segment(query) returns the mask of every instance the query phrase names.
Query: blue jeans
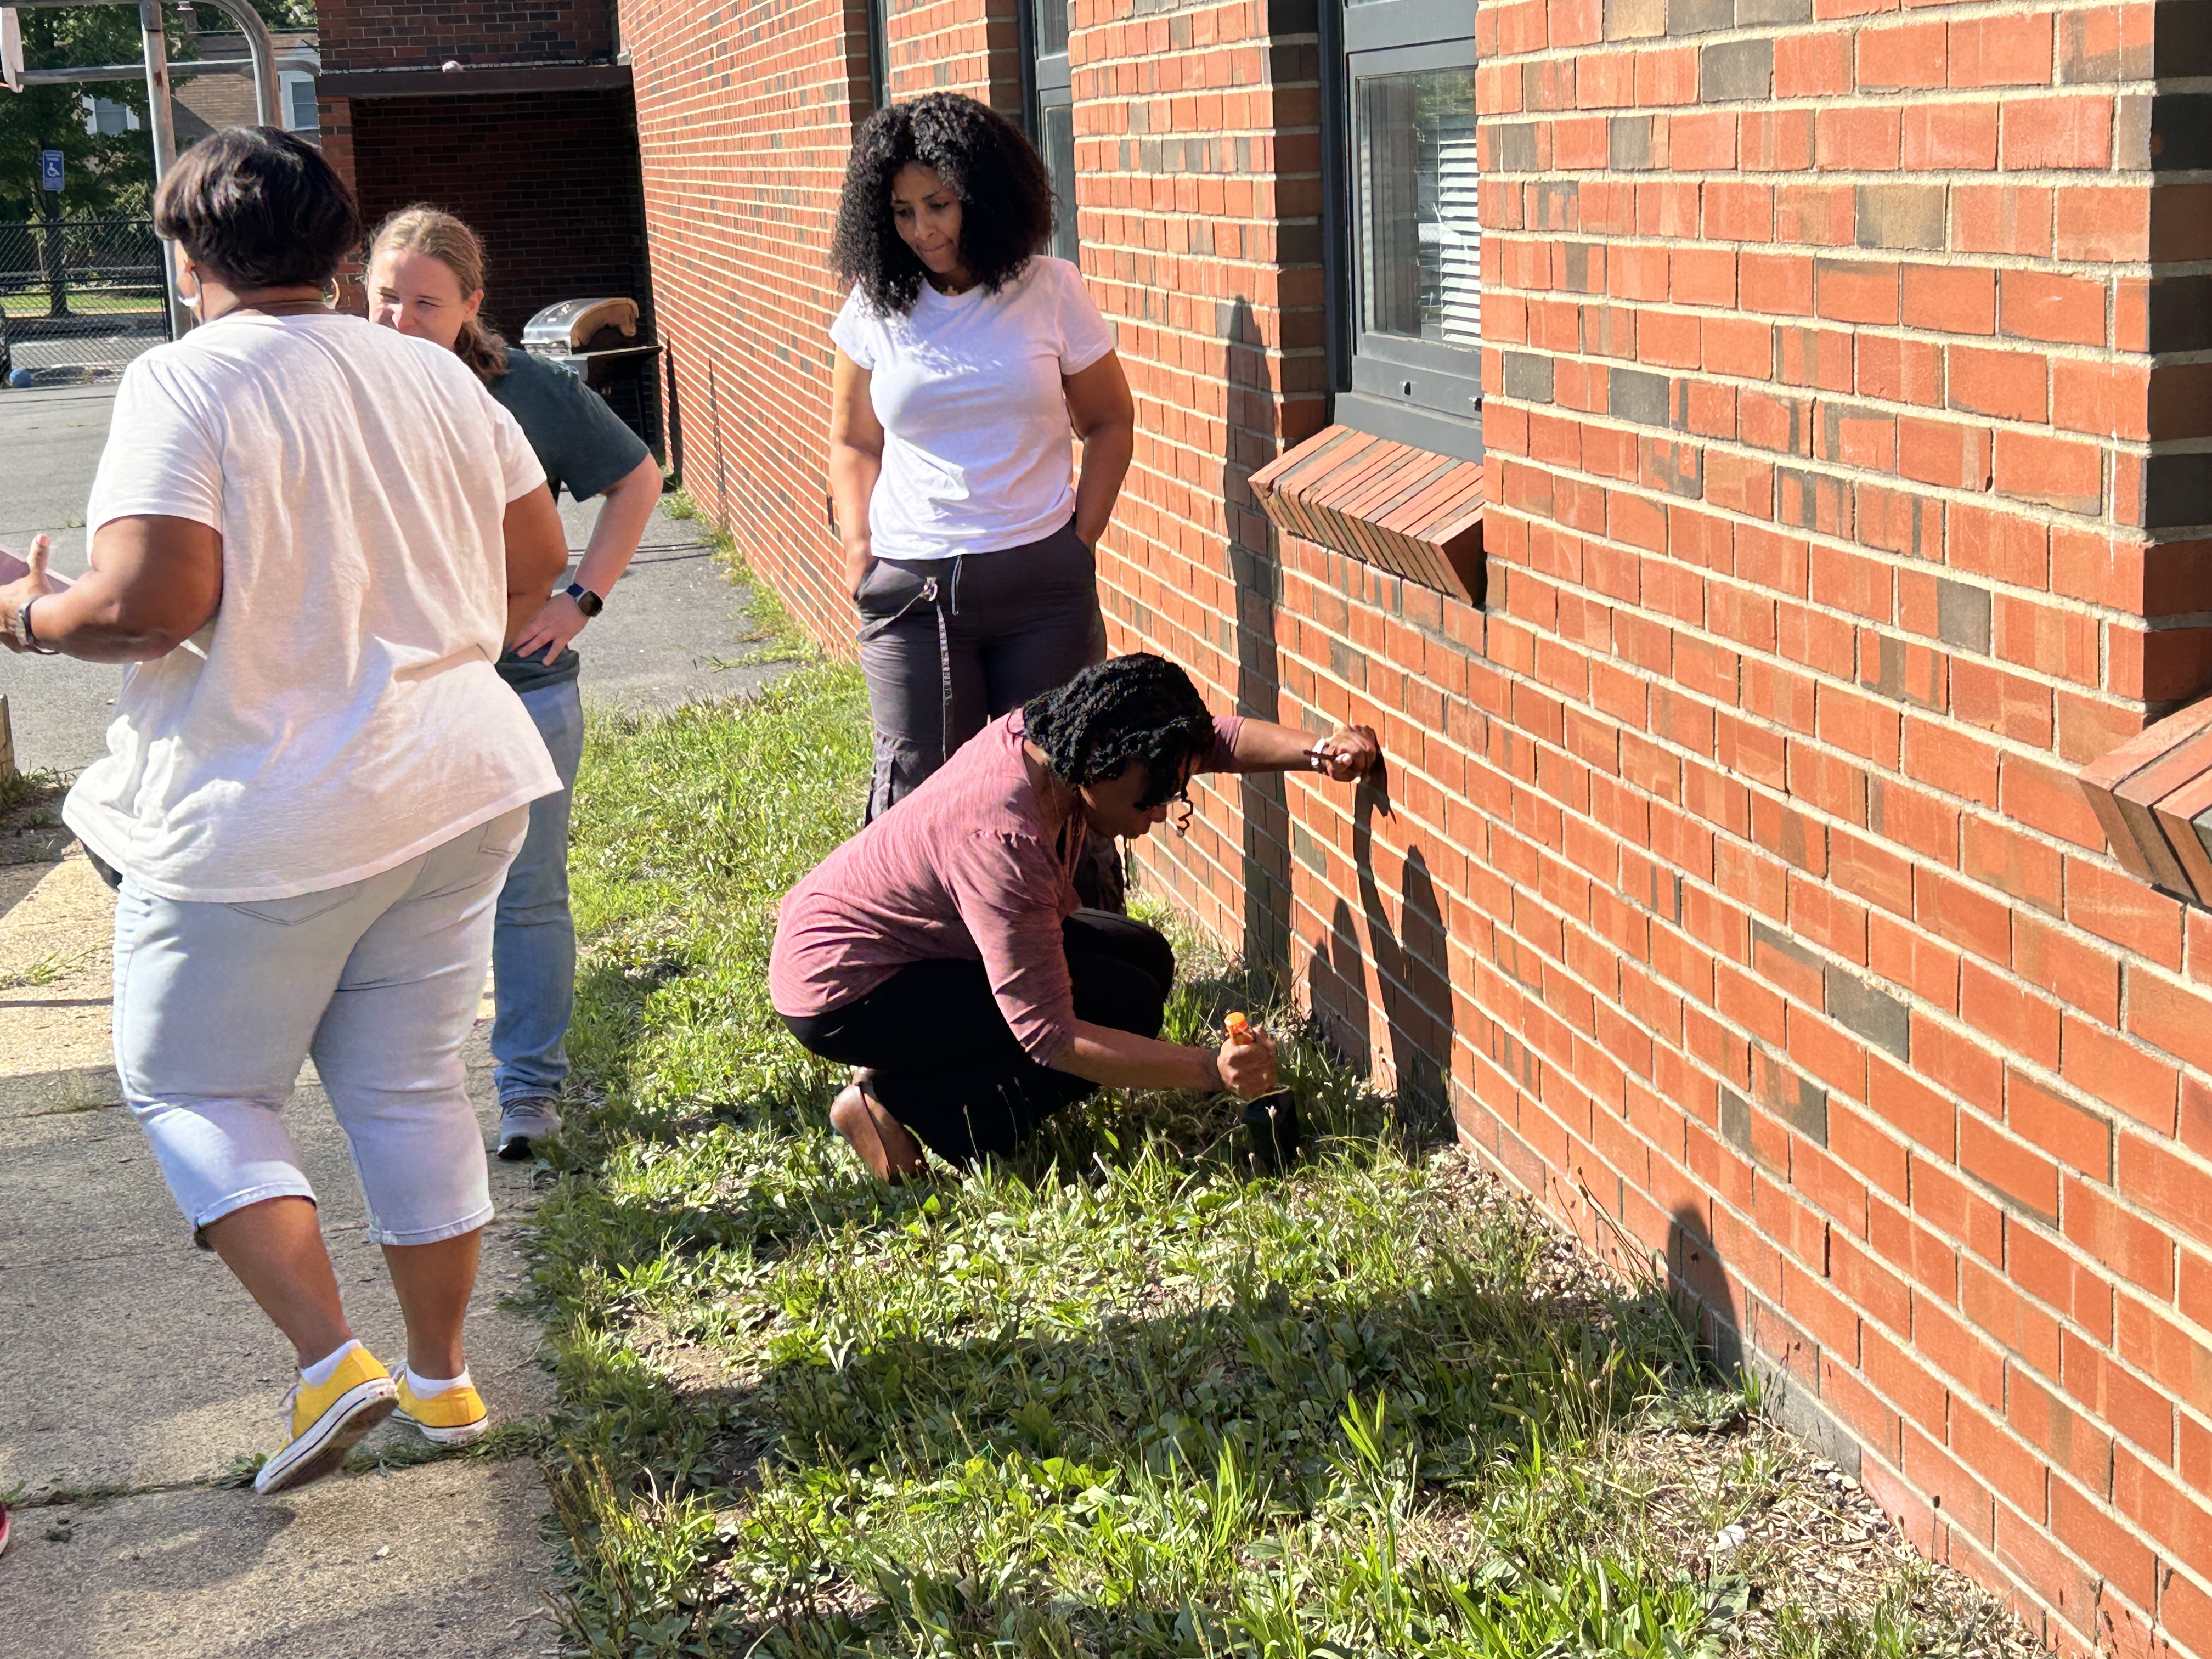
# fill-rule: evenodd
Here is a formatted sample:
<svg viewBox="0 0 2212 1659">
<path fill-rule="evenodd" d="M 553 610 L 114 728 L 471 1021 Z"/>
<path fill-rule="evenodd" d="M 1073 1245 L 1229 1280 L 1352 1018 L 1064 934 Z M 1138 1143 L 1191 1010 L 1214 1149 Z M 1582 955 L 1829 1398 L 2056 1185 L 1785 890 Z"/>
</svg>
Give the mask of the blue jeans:
<svg viewBox="0 0 2212 1659">
<path fill-rule="evenodd" d="M 557 1096 L 569 1071 L 564 1041 L 573 1008 L 575 946 L 568 892 L 567 859 L 572 789 L 580 760 L 584 728 L 579 684 L 574 680 L 522 694 L 521 700 L 546 744 L 563 787 L 531 805 L 528 834 L 508 872 L 498 902 L 493 945 L 495 1012 L 490 1042 L 498 1095 L 503 1107 L 522 1097 Z"/>
</svg>

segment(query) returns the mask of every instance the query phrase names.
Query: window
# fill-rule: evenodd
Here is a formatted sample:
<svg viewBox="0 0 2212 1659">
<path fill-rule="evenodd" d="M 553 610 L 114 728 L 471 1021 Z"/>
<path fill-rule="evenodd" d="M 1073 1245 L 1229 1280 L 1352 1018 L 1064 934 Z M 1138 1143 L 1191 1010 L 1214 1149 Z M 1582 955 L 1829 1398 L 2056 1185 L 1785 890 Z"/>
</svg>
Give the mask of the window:
<svg viewBox="0 0 2212 1659">
<path fill-rule="evenodd" d="M 1434 0 L 1344 0 L 1334 16 L 1342 68 L 1332 95 L 1334 179 L 1329 191 L 1342 227 L 1334 246 L 1337 421 L 1439 453 L 1470 459 L 1480 459 L 1480 283 L 1473 46 L 1466 7 Z"/>
<path fill-rule="evenodd" d="M 279 76 L 283 118 L 289 131 L 313 135 L 319 131 L 315 77 L 300 71 L 283 70 Z"/>
<path fill-rule="evenodd" d="M 1072 262 L 1079 259 L 1071 79 L 1068 51 L 1072 0 L 1022 0 L 1030 84 L 1030 130 L 1045 163 L 1057 202 L 1057 225 L 1049 252 Z"/>
<path fill-rule="evenodd" d="M 83 100 L 86 114 L 86 131 L 91 136 L 114 136 L 141 130 L 141 122 L 136 111 L 119 102 L 96 96 L 88 96 Z"/>
<path fill-rule="evenodd" d="M 887 102 L 887 83 L 889 70 L 887 20 L 890 0 L 866 0 L 868 35 L 868 49 L 872 102 L 870 112 L 884 108 Z"/>
</svg>

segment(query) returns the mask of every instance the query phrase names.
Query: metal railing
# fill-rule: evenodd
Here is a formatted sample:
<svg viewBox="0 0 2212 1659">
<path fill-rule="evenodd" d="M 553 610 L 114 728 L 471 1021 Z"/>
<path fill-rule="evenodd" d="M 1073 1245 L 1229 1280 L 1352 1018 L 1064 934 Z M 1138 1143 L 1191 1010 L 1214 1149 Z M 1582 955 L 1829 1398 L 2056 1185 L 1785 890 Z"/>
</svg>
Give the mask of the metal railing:
<svg viewBox="0 0 2212 1659">
<path fill-rule="evenodd" d="M 164 288 L 161 245 L 148 218 L 139 217 L 82 217 L 0 222 L 0 380 L 16 386 L 68 383 L 114 374 L 149 348 L 172 337 Z"/>
</svg>

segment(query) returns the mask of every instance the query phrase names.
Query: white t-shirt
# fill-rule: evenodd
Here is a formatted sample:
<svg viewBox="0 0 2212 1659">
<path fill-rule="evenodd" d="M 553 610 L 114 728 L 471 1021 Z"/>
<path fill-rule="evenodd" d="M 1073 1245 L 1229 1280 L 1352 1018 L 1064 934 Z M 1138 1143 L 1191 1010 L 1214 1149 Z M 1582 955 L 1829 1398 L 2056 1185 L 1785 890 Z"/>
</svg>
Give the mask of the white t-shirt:
<svg viewBox="0 0 2212 1659">
<path fill-rule="evenodd" d="M 137 359 L 122 379 L 86 516 L 88 540 L 108 520 L 142 514 L 181 517 L 215 527 L 222 536 L 222 593 L 215 619 L 187 643 L 126 672 L 105 757 L 88 769 L 69 795 L 64 818 L 95 852 L 149 893 L 172 900 L 236 902 L 337 888 L 392 867 L 560 787 L 530 715 L 495 672 L 507 621 L 503 512 L 544 478 L 520 428 L 454 354 L 351 316 L 322 313 L 283 318 L 234 314 Z"/>
<path fill-rule="evenodd" d="M 949 297 L 925 282 L 909 314 L 880 316 L 857 286 L 830 329 L 832 340 L 871 375 L 870 399 L 886 434 L 882 468 L 869 510 L 872 550 L 879 558 L 923 560 L 1006 549 L 1040 540 L 1063 527 L 1073 512 L 1072 430 L 1060 381 L 1096 364 L 1115 348 L 1113 335 L 1071 263 L 1040 254 L 994 295 L 976 287 Z"/>
</svg>

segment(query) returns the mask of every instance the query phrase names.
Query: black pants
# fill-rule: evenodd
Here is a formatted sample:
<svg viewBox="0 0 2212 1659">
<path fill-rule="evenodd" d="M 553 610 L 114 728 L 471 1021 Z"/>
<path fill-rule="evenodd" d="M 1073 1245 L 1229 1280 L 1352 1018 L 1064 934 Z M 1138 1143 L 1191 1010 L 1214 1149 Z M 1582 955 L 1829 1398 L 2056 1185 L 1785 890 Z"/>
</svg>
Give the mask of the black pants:
<svg viewBox="0 0 2212 1659">
<path fill-rule="evenodd" d="M 938 1156 L 963 1165 L 982 1155 L 1007 1153 L 1048 1116 L 1091 1093 L 1097 1085 L 1036 1064 L 1023 1051 L 1000 1011 L 980 962 L 947 959 L 910 963 L 874 992 L 823 1014 L 785 1019 L 800 1044 L 827 1059 L 873 1070 L 872 1090 L 879 1103 Z M 1122 916 L 1085 909 L 1066 920 L 1062 932 L 1079 1019 L 1157 1037 L 1174 975 L 1173 949 L 1157 930 Z"/>
</svg>

